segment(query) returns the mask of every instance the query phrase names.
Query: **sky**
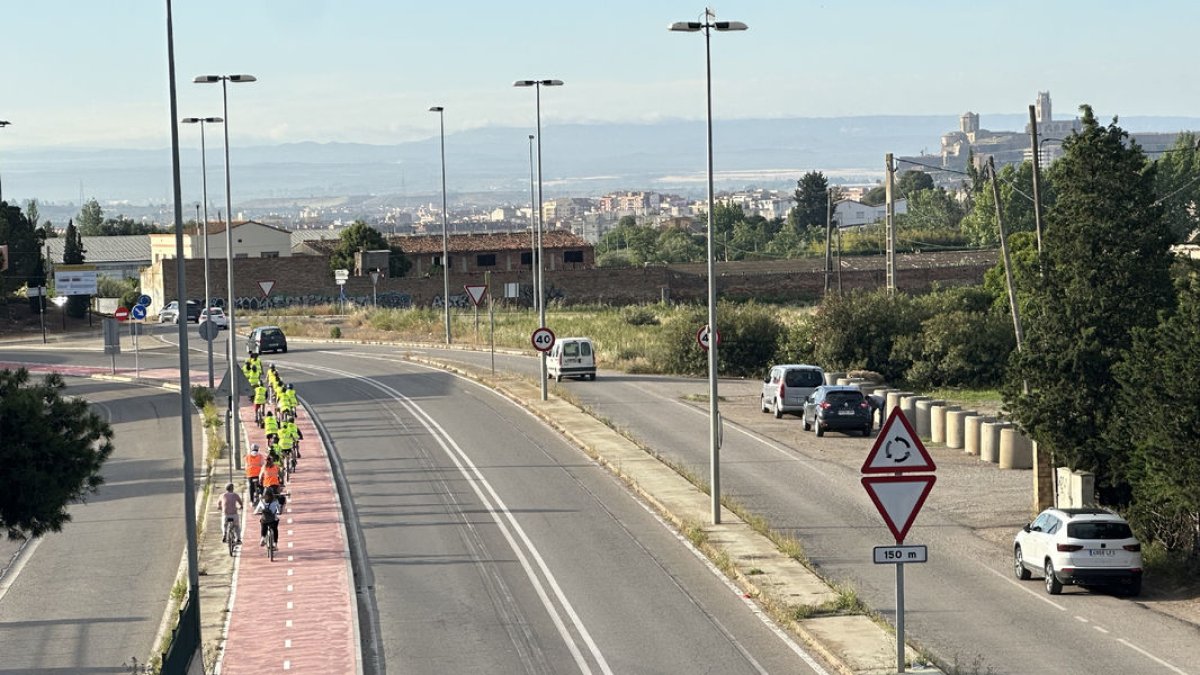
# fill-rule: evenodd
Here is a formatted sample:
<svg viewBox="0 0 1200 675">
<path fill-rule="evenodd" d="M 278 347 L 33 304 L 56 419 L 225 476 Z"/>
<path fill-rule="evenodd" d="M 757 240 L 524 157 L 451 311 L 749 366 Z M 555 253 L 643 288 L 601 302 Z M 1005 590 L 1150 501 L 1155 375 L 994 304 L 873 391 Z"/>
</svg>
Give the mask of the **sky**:
<svg viewBox="0 0 1200 675">
<path fill-rule="evenodd" d="M 542 125 L 596 121 L 639 122 L 705 118 L 704 35 L 667 32 L 668 23 L 698 19 L 705 5 L 675 0 L 507 0 L 174 0 L 174 34 L 179 117 L 222 116 L 221 86 L 191 83 L 196 74 L 254 74 L 259 82 L 228 85 L 230 144 L 267 144 L 306 141 L 386 144 L 437 136 L 439 118 L 427 108 L 444 105 L 446 132 L 489 126 L 534 126 L 535 91 L 510 86 L 517 79 L 561 78 L 566 86 L 541 90 Z M 748 23 L 749 31 L 712 34 L 713 115 L 716 119 L 982 113 L 1018 113 L 1023 113 L 1041 89 L 1051 91 L 1057 118 L 1071 117 L 1080 103 L 1091 103 L 1101 116 L 1200 115 L 1200 87 L 1193 86 L 1192 32 L 1200 22 L 1200 3 L 1162 0 L 911 0 L 729 0 L 713 6 L 718 19 Z M 12 122 L 0 131 L 0 152 L 52 148 L 169 148 L 170 126 L 165 0 L 0 0 L 6 28 L 0 47 L 0 119 Z M 184 126 L 180 143 L 195 145 L 196 127 Z"/>
</svg>

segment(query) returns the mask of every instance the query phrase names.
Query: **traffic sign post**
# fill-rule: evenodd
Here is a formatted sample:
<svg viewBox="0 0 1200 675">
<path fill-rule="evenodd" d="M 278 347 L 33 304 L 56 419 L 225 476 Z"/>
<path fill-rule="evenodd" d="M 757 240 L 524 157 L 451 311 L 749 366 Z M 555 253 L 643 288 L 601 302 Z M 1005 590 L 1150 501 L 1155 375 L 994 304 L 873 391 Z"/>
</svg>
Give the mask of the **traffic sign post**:
<svg viewBox="0 0 1200 675">
<path fill-rule="evenodd" d="M 531 341 L 535 349 L 543 353 L 549 352 L 552 348 L 555 342 L 555 334 L 548 328 L 542 327 L 535 330 L 531 336 Z"/>
<path fill-rule="evenodd" d="M 904 546 L 904 539 L 936 481 L 936 476 L 929 473 L 919 474 L 914 472 L 936 472 L 936 465 L 902 411 L 897 407 L 892 410 L 862 466 L 862 483 L 895 539 L 897 546 L 875 547 L 873 561 L 877 564 L 896 564 L 896 603 L 897 673 L 905 673 L 904 578 L 904 564 L 909 563 L 924 563 L 927 559 L 927 549 L 924 545 Z"/>
<path fill-rule="evenodd" d="M 487 285 L 463 285 L 474 307 L 474 321 L 475 337 L 476 343 L 478 342 L 479 320 L 479 305 L 482 298 L 487 289 Z"/>
</svg>

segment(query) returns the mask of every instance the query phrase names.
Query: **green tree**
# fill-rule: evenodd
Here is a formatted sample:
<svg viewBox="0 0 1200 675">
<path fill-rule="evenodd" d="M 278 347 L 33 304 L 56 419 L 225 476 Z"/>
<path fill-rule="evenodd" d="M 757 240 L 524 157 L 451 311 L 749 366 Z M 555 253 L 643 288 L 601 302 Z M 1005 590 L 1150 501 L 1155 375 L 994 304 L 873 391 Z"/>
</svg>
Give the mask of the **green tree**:
<svg viewBox="0 0 1200 675">
<path fill-rule="evenodd" d="M 1200 410 L 1200 390 L 1194 384 L 1200 375 L 1200 274 L 1194 267 L 1181 282 L 1176 309 L 1165 315 L 1157 329 L 1139 331 L 1135 334 L 1130 355 L 1115 371 L 1120 387 L 1120 405 L 1127 413 L 1117 431 L 1128 434 L 1133 448 L 1133 459 L 1130 476 L 1133 487 L 1133 501 L 1129 516 L 1144 538 L 1159 544 L 1168 551 L 1184 553 L 1194 561 L 1200 559 L 1200 452 L 1200 428 L 1189 411 Z"/>
<path fill-rule="evenodd" d="M 103 483 L 100 467 L 113 451 L 111 427 L 81 399 L 65 399 L 61 394 L 65 386 L 59 374 L 47 375 L 41 384 L 29 384 L 29 371 L 0 370 L 0 478 L 0 522 L 10 540 L 59 531 L 71 518 L 65 509 L 70 503 L 84 500 Z"/>
<path fill-rule="evenodd" d="M 874 206 L 882 205 L 886 200 L 886 187 L 883 185 L 878 185 L 865 193 L 861 200 L 863 204 Z"/>
<path fill-rule="evenodd" d="M 797 187 L 793 196 L 796 206 L 789 212 L 788 223 L 797 233 L 804 237 L 810 229 L 818 229 L 823 233 L 827 218 L 828 203 L 830 198 L 828 181 L 822 172 L 810 171 L 797 181 Z"/>
<path fill-rule="evenodd" d="M 1190 234 L 1200 229 L 1200 153 L 1197 149 L 1197 136 L 1192 133 L 1181 133 L 1171 151 L 1164 153 L 1156 162 L 1156 190 L 1163 202 L 1164 215 L 1171 230 L 1173 243 L 1181 243 L 1187 240 Z"/>
<path fill-rule="evenodd" d="M 1009 165 L 998 170 L 998 184 L 1005 227 L 1009 234 L 1027 231 L 1032 232 L 1036 230 L 1032 199 L 1032 163 L 1026 162 L 1018 166 Z M 961 221 L 961 229 L 973 245 L 984 247 L 998 246 L 999 238 L 994 199 L 990 180 L 985 180 L 981 190 L 974 196 L 972 208 Z M 1054 200 L 1054 183 L 1043 178 L 1040 195 L 1043 203 L 1043 214 L 1047 213 Z"/>
<path fill-rule="evenodd" d="M 1130 451 L 1129 440 L 1108 433 L 1118 415 L 1118 387 L 1112 373 L 1130 347 L 1133 330 L 1157 325 L 1157 312 L 1174 304 L 1170 274 L 1170 232 L 1155 201 L 1154 172 L 1139 146 L 1114 121 L 1107 126 L 1099 124 L 1090 106 L 1084 105 L 1081 131 L 1064 142 L 1064 156 L 1051 167 L 1050 176 L 1058 197 L 1047 213 L 1047 226 L 1043 236 L 1042 277 L 1033 292 L 1030 314 L 1025 319 L 1025 343 L 1013 360 L 1005 398 L 1015 418 L 1047 451 L 1071 468 L 1094 471 L 1105 502 L 1118 505 L 1128 499 L 1126 476 Z"/>
<path fill-rule="evenodd" d="M 84 264 L 86 257 L 86 250 L 83 245 L 82 236 L 71 220 L 65 232 L 65 239 L 62 263 L 66 265 Z M 67 298 L 66 312 L 69 317 L 80 318 L 85 317 L 89 306 L 89 297 L 84 295 L 72 295 Z"/>
<path fill-rule="evenodd" d="M 725 236 L 731 235 L 737 223 L 743 221 L 746 217 L 743 208 L 739 205 L 734 204 L 718 203 L 714 212 L 714 228 L 718 241 L 722 241 Z"/>
<path fill-rule="evenodd" d="M 20 208 L 7 202 L 0 202 L 0 242 L 8 246 L 8 269 L 0 273 L 0 299 L 6 298 L 7 294 L 17 291 L 22 286 L 37 286 L 44 281 L 44 268 L 42 258 L 42 245 L 44 240 L 41 232 Z M 36 300 L 31 299 L 31 307 L 35 305 Z"/>
<path fill-rule="evenodd" d="M 896 198 L 911 199 L 913 195 L 921 191 L 934 189 L 935 185 L 931 176 L 923 170 L 907 170 L 900 174 L 895 184 Z"/>
<path fill-rule="evenodd" d="M 941 188 L 922 189 L 907 196 L 907 213 L 896 216 L 898 225 L 909 229 L 930 230 L 953 230 L 957 231 L 965 214 L 963 204 Z"/>
<path fill-rule="evenodd" d="M 76 219 L 77 223 L 77 227 L 81 234 L 88 236 L 96 236 L 100 235 L 103 227 L 104 219 L 103 210 L 97 201 L 94 198 L 84 203 Z"/>
<path fill-rule="evenodd" d="M 410 268 L 411 263 L 399 245 L 391 245 L 379 231 L 358 219 L 340 233 L 338 243 L 330 255 L 330 270 L 345 269 L 354 270 L 354 257 L 356 252 L 374 250 L 389 250 L 389 275 L 393 277 L 403 277 Z"/>
<path fill-rule="evenodd" d="M 677 263 L 703 261 L 706 253 L 703 237 L 693 235 L 684 230 L 676 228 L 666 228 L 661 233 L 656 244 L 658 255 L 663 262 Z"/>
</svg>

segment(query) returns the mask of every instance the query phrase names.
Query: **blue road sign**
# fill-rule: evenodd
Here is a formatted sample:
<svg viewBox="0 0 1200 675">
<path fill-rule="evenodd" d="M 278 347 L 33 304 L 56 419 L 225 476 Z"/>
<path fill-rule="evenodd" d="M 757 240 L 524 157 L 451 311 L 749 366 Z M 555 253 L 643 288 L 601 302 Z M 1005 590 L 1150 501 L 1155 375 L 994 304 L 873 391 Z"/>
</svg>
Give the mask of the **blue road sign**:
<svg viewBox="0 0 1200 675">
<path fill-rule="evenodd" d="M 137 304 L 131 311 L 132 317 L 136 320 L 143 320 L 146 318 L 147 312 L 146 306 L 142 304 Z"/>
<path fill-rule="evenodd" d="M 144 294 L 139 296 L 137 304 L 144 307 L 147 307 L 151 304 L 152 300 L 150 296 Z M 139 316 L 134 318 L 140 318 Z"/>
</svg>

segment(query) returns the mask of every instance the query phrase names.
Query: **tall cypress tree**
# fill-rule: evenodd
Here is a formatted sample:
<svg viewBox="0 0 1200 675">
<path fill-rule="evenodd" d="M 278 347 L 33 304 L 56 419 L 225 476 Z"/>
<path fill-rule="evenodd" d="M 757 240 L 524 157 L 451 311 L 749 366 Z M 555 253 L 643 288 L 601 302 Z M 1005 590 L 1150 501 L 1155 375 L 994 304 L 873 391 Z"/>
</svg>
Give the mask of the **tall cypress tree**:
<svg viewBox="0 0 1200 675">
<path fill-rule="evenodd" d="M 73 221 L 69 221 L 65 234 L 63 258 L 62 262 L 67 265 L 82 264 L 86 258 L 86 251 L 83 245 L 82 236 Z M 67 315 L 76 318 L 81 318 L 85 316 L 89 305 L 89 296 L 79 295 L 68 296 L 66 308 Z"/>
<path fill-rule="evenodd" d="M 821 171 L 812 171 L 805 174 L 797 182 L 797 188 L 794 192 L 793 199 L 797 205 L 789 212 L 788 222 L 799 235 L 804 236 L 811 227 L 823 232 L 826 224 L 829 195 L 828 194 L 829 187 L 827 179 Z"/>
<path fill-rule="evenodd" d="M 1114 121 L 1106 127 L 1098 123 L 1090 107 L 1084 105 L 1081 131 L 1064 142 L 1064 156 L 1051 167 L 1050 176 L 1057 198 L 1047 213 L 1041 269 L 1043 278 L 1030 301 L 1031 315 L 1026 317 L 1024 350 L 1015 355 L 1007 397 L 1010 410 L 1042 448 L 1052 452 L 1059 464 L 1094 472 L 1106 503 L 1119 503 L 1129 497 L 1125 473 L 1130 453 L 1129 441 L 1107 433 L 1114 424 L 1119 389 L 1112 372 L 1131 345 L 1133 329 L 1157 326 L 1157 312 L 1174 304 L 1170 275 L 1169 231 L 1156 200 L 1154 171 L 1141 150 Z"/>
</svg>

